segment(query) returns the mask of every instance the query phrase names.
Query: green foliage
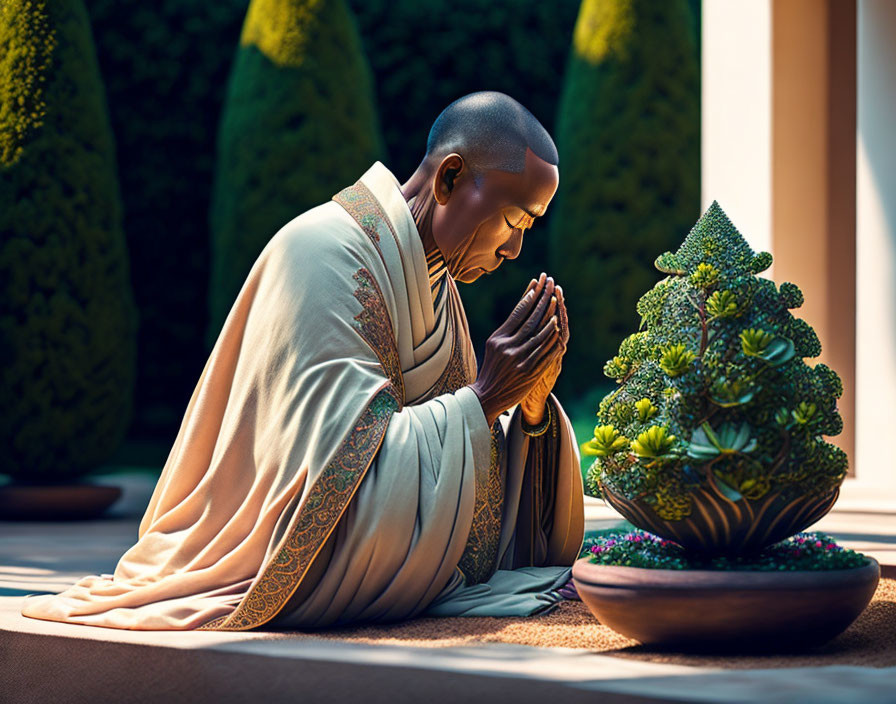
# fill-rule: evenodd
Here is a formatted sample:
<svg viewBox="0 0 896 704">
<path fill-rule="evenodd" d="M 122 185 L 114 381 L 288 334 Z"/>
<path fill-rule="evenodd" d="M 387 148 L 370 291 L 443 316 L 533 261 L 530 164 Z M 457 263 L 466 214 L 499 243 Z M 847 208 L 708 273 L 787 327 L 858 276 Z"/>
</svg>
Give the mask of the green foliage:
<svg viewBox="0 0 896 704">
<path fill-rule="evenodd" d="M 52 482 L 85 474 L 109 456 L 121 442 L 131 417 L 137 319 L 130 287 L 127 249 L 122 231 L 114 146 L 87 16 L 82 3 L 57 0 L 5 0 L 0 6 L 0 79 L 4 98 L 0 115 L 2 154 L 0 165 L 0 399 L 4 421 L 0 426 L 0 469 L 25 482 Z"/>
<path fill-rule="evenodd" d="M 46 108 L 44 97 L 52 56 L 57 44 L 56 34 L 48 19 L 45 3 L 38 2 L 33 6 L 18 2 L 6 2 L 0 6 L 0 76 L 4 79 L 0 83 L 0 166 L 8 167 L 14 164 L 22 155 L 25 143 L 43 124 Z"/>
<path fill-rule="evenodd" d="M 141 315 L 134 432 L 168 438 L 175 434 L 208 354 L 202 335 L 207 323 L 206 295 L 209 278 L 210 256 L 208 212 L 212 187 L 215 138 L 229 72 L 248 0 L 152 0 L 86 0 L 95 38 L 98 59 L 106 87 L 111 122 L 117 145 L 119 172 L 134 291 Z"/>
<path fill-rule="evenodd" d="M 640 295 L 656 282 L 651 253 L 660 252 L 676 244 L 699 215 L 700 160 L 699 155 L 700 89 L 694 19 L 690 5 L 683 0 L 583 0 L 576 25 L 557 122 L 557 143 L 560 156 L 560 186 L 553 205 L 548 264 L 562 286 L 569 302 L 571 336 L 560 381 L 561 392 L 575 393 L 577 383 L 591 373 L 596 361 L 609 358 L 619 341 L 635 327 L 634 307 Z M 659 309 L 664 291 L 656 290 L 657 300 L 638 310 L 650 325 L 652 311 Z M 682 269 L 671 254 L 657 268 L 675 276 Z"/>
<path fill-rule="evenodd" d="M 212 345 L 255 260 L 268 241 L 283 225 L 306 210 L 327 201 L 339 190 L 354 183 L 375 160 L 382 158 L 382 145 L 372 100 L 370 76 L 354 23 L 342 0 L 253 0 L 248 11 L 231 77 L 219 134 L 217 167 L 212 208 L 213 256 L 209 301 L 211 318 L 207 342 Z"/>
<path fill-rule="evenodd" d="M 687 372 L 696 356 L 694 353 L 687 349 L 684 344 L 679 343 L 670 345 L 663 350 L 660 360 L 660 366 L 667 375 L 672 376 L 677 376 Z"/>
<path fill-rule="evenodd" d="M 756 356 L 760 356 L 775 336 L 760 329 L 756 330 L 751 328 L 741 332 L 742 350 L 745 355 Z"/>
<path fill-rule="evenodd" d="M 658 408 L 647 398 L 643 398 L 635 403 L 635 407 L 638 413 L 638 420 L 643 423 L 650 419 L 658 412 Z"/>
<path fill-rule="evenodd" d="M 644 432 L 639 434 L 636 439 L 631 444 L 632 451 L 641 458 L 653 458 L 660 457 L 667 454 L 673 447 L 677 438 L 669 433 L 667 427 L 654 425 Z"/>
<path fill-rule="evenodd" d="M 594 430 L 594 437 L 589 441 L 583 444 L 581 449 L 584 454 L 600 456 L 607 456 L 626 449 L 629 445 L 628 439 L 620 435 L 612 425 L 604 425 L 602 426 L 596 426 Z"/>
<path fill-rule="evenodd" d="M 711 487 L 731 500 L 757 499 L 775 490 L 789 499 L 803 495 L 827 495 L 844 480 L 847 468 L 846 454 L 821 436 L 839 434 L 843 425 L 835 401 L 842 393 L 842 383 L 836 373 L 823 363 L 812 368 L 801 359 L 821 350 L 813 328 L 787 310 L 795 299 L 792 288 L 779 291 L 772 281 L 755 276 L 758 261 L 767 269 L 770 257 L 755 255 L 716 203 L 711 204 L 675 253 L 662 259 L 681 267 L 681 273 L 662 280 L 639 300 L 638 308 L 648 325 L 637 346 L 625 340 L 612 364 L 628 371 L 617 380 L 620 386 L 600 403 L 597 414 L 600 423 L 612 423 L 619 434 L 634 439 L 629 452 L 597 457 L 589 473 L 587 487 L 599 491 L 601 482 L 630 500 L 643 499 L 663 518 L 676 521 L 690 514 L 690 493 L 698 487 Z M 624 422 L 615 409 L 646 401 L 658 409 L 652 422 L 657 427 L 646 430 L 640 412 Z M 684 452 L 676 452 L 672 442 L 659 439 L 660 429 L 679 442 Z M 734 299 L 740 302 L 735 316 L 728 305 Z"/>
<path fill-rule="evenodd" d="M 804 298 L 802 292 L 797 285 L 790 282 L 783 282 L 780 286 L 780 293 L 787 308 L 792 309 L 800 307 L 804 303 Z"/>
<path fill-rule="evenodd" d="M 700 263 L 695 272 L 691 276 L 691 283 L 697 287 L 706 288 L 715 284 L 718 280 L 719 272 L 710 264 Z"/>
<path fill-rule="evenodd" d="M 458 97 L 481 90 L 494 90 L 506 93 L 522 103 L 554 135 L 555 116 L 562 86 L 562 71 L 568 52 L 579 0 L 515 0 L 511 3 L 483 0 L 350 0 L 375 78 L 377 100 L 389 157 L 386 163 L 400 181 L 407 179 L 423 158 L 429 129 L 440 112 Z M 546 269 L 548 223 L 539 223 L 526 233 L 519 257 L 500 266 L 495 272 L 480 277 L 473 285 L 460 287 L 471 334 L 477 350 L 517 303 L 530 279 L 544 270 L 556 276 L 554 269 Z M 557 280 L 567 290 L 567 279 Z M 566 176 L 561 164 L 561 182 Z"/>
<path fill-rule="evenodd" d="M 739 310 L 736 297 L 732 291 L 726 290 L 715 290 L 709 297 L 706 302 L 706 313 L 711 317 L 722 317 L 733 316 L 737 314 Z"/>
</svg>

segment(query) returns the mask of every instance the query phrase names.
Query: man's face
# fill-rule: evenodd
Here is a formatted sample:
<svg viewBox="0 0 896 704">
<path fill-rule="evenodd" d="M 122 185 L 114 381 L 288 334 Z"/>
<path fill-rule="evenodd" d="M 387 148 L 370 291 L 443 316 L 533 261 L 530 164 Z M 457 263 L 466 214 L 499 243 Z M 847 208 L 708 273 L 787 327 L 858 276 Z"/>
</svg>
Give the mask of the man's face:
<svg viewBox="0 0 896 704">
<path fill-rule="evenodd" d="M 469 171 L 458 176 L 445 205 L 436 205 L 432 221 L 433 238 L 444 256 L 448 272 L 455 280 L 470 283 L 499 266 L 505 258 L 515 259 L 521 251 L 524 230 L 531 228 L 535 218 L 543 215 L 558 187 L 559 175 L 557 166 L 549 164 L 527 149 L 525 169 L 520 173 L 493 170 L 483 173 L 478 187 Z"/>
</svg>

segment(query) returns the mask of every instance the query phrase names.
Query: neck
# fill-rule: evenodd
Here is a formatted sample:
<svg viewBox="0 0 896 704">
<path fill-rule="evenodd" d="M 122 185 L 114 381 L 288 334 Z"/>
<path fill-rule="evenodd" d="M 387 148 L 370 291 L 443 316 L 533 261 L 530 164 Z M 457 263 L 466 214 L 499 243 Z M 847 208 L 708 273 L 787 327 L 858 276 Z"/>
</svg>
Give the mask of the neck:
<svg viewBox="0 0 896 704">
<path fill-rule="evenodd" d="M 422 167 L 417 169 L 408 181 L 401 186 L 401 191 L 410 208 L 425 253 L 431 287 L 434 291 L 447 270 L 443 255 L 434 239 L 432 231 L 432 217 L 436 203 L 430 186 L 431 176 Z"/>
</svg>

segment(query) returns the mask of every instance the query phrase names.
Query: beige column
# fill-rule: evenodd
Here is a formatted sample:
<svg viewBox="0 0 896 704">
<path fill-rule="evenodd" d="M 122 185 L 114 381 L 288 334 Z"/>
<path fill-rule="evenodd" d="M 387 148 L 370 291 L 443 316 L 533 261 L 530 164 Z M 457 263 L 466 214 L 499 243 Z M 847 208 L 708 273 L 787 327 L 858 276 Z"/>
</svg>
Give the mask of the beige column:
<svg viewBox="0 0 896 704">
<path fill-rule="evenodd" d="M 792 281 L 804 291 L 805 304 L 793 312 L 813 326 L 822 342 L 822 354 L 808 363 L 826 362 L 842 377 L 845 391 L 837 405 L 844 420 L 844 432 L 830 439 L 850 455 L 851 474 L 859 472 L 855 452 L 855 292 L 856 66 L 856 8 L 854 0 L 779 0 L 772 3 L 772 86 L 771 195 L 772 251 L 775 261 L 774 277 L 777 282 Z"/>
<path fill-rule="evenodd" d="M 856 198 L 857 206 L 857 371 L 856 388 L 857 398 L 856 431 L 857 487 L 861 495 L 888 502 L 891 509 L 896 503 L 896 463 L 887 451 L 896 429 L 896 316 L 896 38 L 896 3 L 891 0 L 861 0 L 858 4 L 858 101 Z"/>
</svg>

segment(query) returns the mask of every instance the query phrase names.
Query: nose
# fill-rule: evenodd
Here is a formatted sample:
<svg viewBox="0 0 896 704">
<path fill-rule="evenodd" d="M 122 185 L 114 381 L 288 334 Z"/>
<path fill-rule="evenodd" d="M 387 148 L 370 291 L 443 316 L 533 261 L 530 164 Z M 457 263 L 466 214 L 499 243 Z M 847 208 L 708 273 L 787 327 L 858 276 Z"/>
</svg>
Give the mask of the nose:
<svg viewBox="0 0 896 704">
<path fill-rule="evenodd" d="M 500 255 L 508 259 L 514 259 L 518 257 L 522 248 L 523 230 L 522 228 L 515 228 L 511 237 L 499 251 Z"/>
</svg>

